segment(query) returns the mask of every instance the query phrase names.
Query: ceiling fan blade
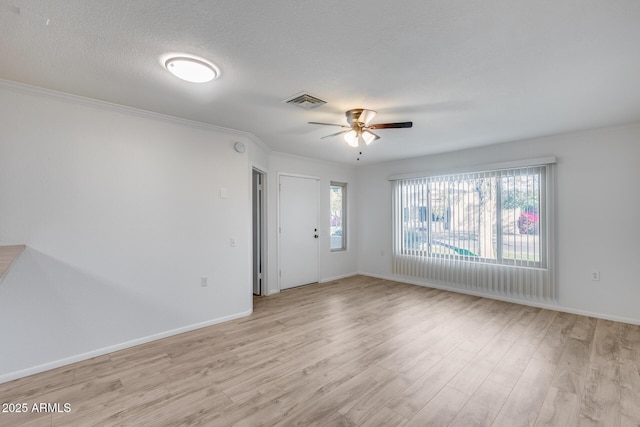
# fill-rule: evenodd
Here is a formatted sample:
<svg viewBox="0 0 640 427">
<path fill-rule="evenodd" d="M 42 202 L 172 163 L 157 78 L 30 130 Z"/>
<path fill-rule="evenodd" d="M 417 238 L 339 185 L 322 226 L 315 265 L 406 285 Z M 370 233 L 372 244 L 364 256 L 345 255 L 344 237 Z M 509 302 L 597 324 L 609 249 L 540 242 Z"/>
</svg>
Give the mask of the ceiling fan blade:
<svg viewBox="0 0 640 427">
<path fill-rule="evenodd" d="M 328 123 L 318 122 L 308 122 L 308 124 L 326 125 L 333 126 L 337 126 L 345 128 L 349 128 L 349 126 L 337 124 Z"/>
<path fill-rule="evenodd" d="M 367 127 L 370 129 L 378 129 L 397 128 L 411 128 L 413 124 L 411 123 L 413 122 L 396 122 L 398 123 L 394 123 L 374 124 Z"/>
<path fill-rule="evenodd" d="M 323 139 L 331 137 L 336 136 L 350 132 L 351 131 L 350 129 L 348 130 L 342 131 L 322 137 L 319 139 Z"/>
<path fill-rule="evenodd" d="M 358 118 L 358 122 L 364 123 L 366 125 L 376 116 L 377 112 L 372 110 L 363 110 Z"/>
</svg>

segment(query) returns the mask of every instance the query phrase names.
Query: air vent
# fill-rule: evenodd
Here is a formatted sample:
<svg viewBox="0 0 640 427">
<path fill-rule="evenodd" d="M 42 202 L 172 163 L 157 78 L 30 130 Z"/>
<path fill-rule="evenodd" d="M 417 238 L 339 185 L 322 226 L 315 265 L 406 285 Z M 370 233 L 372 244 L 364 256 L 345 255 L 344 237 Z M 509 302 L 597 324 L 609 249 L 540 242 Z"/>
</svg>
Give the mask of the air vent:
<svg viewBox="0 0 640 427">
<path fill-rule="evenodd" d="M 303 92 L 291 97 L 283 101 L 288 104 L 295 105 L 299 107 L 304 109 L 309 110 L 319 107 L 327 103 L 324 101 L 307 93 Z"/>
</svg>

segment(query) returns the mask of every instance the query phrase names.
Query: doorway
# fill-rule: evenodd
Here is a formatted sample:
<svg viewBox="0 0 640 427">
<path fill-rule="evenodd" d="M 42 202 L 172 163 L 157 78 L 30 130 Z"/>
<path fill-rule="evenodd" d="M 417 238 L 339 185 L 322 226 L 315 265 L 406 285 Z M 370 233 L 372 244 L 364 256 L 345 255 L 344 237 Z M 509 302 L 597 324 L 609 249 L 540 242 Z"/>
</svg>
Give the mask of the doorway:
<svg viewBox="0 0 640 427">
<path fill-rule="evenodd" d="M 264 196 L 266 174 L 258 169 L 252 168 L 252 221 L 253 275 L 253 295 L 261 296 L 266 294 L 264 275 L 263 271 L 266 264 L 265 256 L 266 252 L 265 245 L 265 239 L 266 221 Z"/>
<path fill-rule="evenodd" d="M 319 179 L 314 177 L 308 177 L 288 175 L 279 175 L 279 266 L 280 286 L 281 290 L 312 283 L 316 283 L 318 279 L 319 245 L 318 213 L 319 205 Z"/>
</svg>

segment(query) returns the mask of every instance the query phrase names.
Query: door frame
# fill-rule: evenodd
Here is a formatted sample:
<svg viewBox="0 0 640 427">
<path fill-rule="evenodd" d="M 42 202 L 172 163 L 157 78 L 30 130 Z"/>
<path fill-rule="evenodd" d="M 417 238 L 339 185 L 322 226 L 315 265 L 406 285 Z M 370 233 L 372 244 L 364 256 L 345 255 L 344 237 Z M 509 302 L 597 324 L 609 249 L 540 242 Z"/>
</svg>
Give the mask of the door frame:
<svg viewBox="0 0 640 427">
<path fill-rule="evenodd" d="M 320 177 L 316 176 L 282 172 L 277 172 L 277 205 L 276 209 L 277 223 L 276 229 L 277 237 L 277 273 L 276 271 L 278 287 L 278 292 L 282 291 L 281 284 L 281 257 L 282 253 L 281 248 L 281 199 L 280 195 L 281 177 L 285 176 L 288 177 L 308 179 L 312 179 L 316 181 L 318 185 L 317 193 L 316 195 L 318 202 L 317 214 L 318 226 L 318 233 L 320 237 L 323 234 L 320 226 L 320 214 L 321 210 L 320 195 Z M 317 239 L 318 251 L 318 256 L 316 261 L 317 265 L 317 275 L 316 282 L 319 282 L 320 272 L 320 238 Z"/>
<path fill-rule="evenodd" d="M 259 248 L 261 259 L 261 283 L 260 296 L 268 295 L 268 284 L 267 277 L 268 265 L 267 224 L 267 202 L 268 174 L 260 167 L 253 165 L 251 168 L 251 241 L 251 257 L 252 261 L 251 284 L 251 294 L 254 295 L 253 290 L 253 281 L 255 277 L 255 272 L 253 271 L 255 251 L 253 245 L 254 238 L 253 225 L 255 220 L 254 215 L 253 197 L 254 187 L 253 177 L 255 172 L 259 174 L 262 178 L 260 199 L 261 203 L 260 216 L 260 240 L 260 248 Z"/>
</svg>

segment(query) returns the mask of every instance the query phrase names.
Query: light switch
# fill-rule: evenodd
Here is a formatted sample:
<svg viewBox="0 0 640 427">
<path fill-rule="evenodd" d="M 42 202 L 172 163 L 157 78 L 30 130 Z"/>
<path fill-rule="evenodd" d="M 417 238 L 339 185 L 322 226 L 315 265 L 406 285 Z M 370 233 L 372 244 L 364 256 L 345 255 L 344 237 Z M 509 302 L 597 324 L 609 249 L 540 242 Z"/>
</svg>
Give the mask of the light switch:
<svg viewBox="0 0 640 427">
<path fill-rule="evenodd" d="M 228 190 L 225 188 L 220 188 L 220 199 L 227 199 L 228 197 Z"/>
</svg>

